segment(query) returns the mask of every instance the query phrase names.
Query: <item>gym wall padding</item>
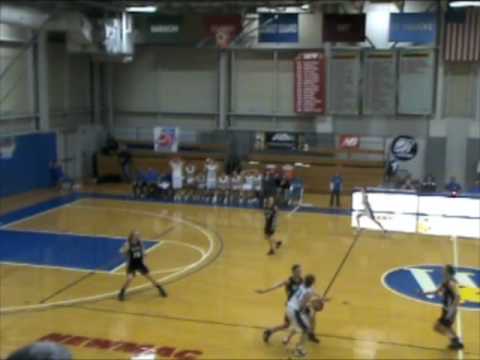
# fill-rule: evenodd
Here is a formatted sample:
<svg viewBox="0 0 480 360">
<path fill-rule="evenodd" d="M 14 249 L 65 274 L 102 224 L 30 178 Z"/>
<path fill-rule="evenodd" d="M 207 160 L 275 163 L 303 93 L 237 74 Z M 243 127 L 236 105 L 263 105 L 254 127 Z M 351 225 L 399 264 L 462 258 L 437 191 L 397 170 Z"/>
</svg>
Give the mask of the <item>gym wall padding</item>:
<svg viewBox="0 0 480 360">
<path fill-rule="evenodd" d="M 52 183 L 49 166 L 50 161 L 56 161 L 57 157 L 56 142 L 56 133 L 36 133 L 31 134 L 15 136 L 15 150 L 12 157 L 8 159 L 0 158 L 0 197 L 12 195 L 52 186 Z"/>
</svg>

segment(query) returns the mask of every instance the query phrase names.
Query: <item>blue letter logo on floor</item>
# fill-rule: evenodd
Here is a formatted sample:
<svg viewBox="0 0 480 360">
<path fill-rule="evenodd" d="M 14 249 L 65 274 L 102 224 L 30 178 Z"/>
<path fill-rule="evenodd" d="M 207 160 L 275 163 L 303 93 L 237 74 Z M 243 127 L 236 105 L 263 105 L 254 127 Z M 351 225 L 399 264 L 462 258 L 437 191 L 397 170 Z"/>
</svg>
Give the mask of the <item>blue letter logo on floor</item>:
<svg viewBox="0 0 480 360">
<path fill-rule="evenodd" d="M 401 268 L 397 268 L 389 271 L 384 275 L 382 280 L 384 285 L 398 295 L 433 304 L 441 304 L 441 297 L 433 295 L 425 296 L 423 292 L 433 291 L 439 287 L 442 282 L 443 276 L 443 266 L 433 265 L 419 265 L 417 266 L 409 266 Z M 461 298 L 461 307 L 467 309 L 476 310 L 480 310 L 480 269 L 465 267 L 456 267 L 456 273 L 455 277 L 458 283 L 458 288 Z"/>
</svg>

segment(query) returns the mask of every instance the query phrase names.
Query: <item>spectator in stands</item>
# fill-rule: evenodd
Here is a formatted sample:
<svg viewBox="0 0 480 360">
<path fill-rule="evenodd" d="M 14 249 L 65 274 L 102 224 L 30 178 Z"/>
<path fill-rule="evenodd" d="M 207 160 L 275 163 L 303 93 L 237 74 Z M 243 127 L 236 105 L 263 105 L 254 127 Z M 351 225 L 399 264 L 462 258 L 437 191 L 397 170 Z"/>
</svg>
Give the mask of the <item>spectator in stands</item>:
<svg viewBox="0 0 480 360">
<path fill-rule="evenodd" d="M 102 153 L 106 155 L 111 155 L 117 153 L 119 146 L 119 145 L 115 138 L 110 134 L 107 137 L 105 146 L 102 149 Z"/>
<path fill-rule="evenodd" d="M 72 355 L 68 349 L 62 345 L 52 342 L 43 342 L 37 342 L 19 349 L 10 355 L 5 359 L 10 360 L 68 360 L 72 359 Z"/>
<path fill-rule="evenodd" d="M 146 174 L 143 170 L 139 170 L 136 175 L 132 188 L 133 188 L 133 193 L 134 197 L 140 197 L 142 198 L 146 196 L 148 192 L 146 178 Z"/>
<path fill-rule="evenodd" d="M 120 161 L 120 164 L 122 169 L 122 173 L 124 180 L 129 181 L 133 178 L 132 175 L 132 157 L 126 145 L 124 143 L 120 148 L 118 153 L 118 157 Z"/>
<path fill-rule="evenodd" d="M 280 204 L 283 205 L 288 205 L 289 201 L 289 195 L 292 179 L 293 181 L 293 173 L 294 167 L 290 164 L 286 164 L 282 166 L 282 172 L 280 175 L 279 187 L 280 197 Z"/>
<path fill-rule="evenodd" d="M 450 192 L 453 193 L 457 193 L 461 191 L 462 189 L 461 185 L 459 184 L 454 176 L 452 176 L 447 184 L 446 183 L 445 189 Z"/>
<path fill-rule="evenodd" d="M 334 203 L 334 198 L 335 200 L 335 205 L 337 208 L 340 207 L 340 197 L 342 189 L 343 183 L 343 179 L 337 171 L 335 175 L 335 176 L 332 177 L 330 181 L 330 207 L 333 207 Z"/>
<path fill-rule="evenodd" d="M 434 177 L 430 174 L 428 174 L 423 180 L 421 184 L 421 191 L 424 192 L 436 192 L 437 190 L 437 185 Z"/>
<path fill-rule="evenodd" d="M 412 179 L 410 175 L 406 177 L 404 182 L 402 186 L 401 185 L 401 189 L 406 190 L 416 190 Z"/>
<path fill-rule="evenodd" d="M 274 174 L 275 170 L 276 170 L 276 166 L 272 164 L 270 164 L 266 166 L 265 172 L 263 178 L 263 182 L 262 186 L 263 190 L 263 198 L 268 198 L 276 195 L 276 190 L 277 186 L 276 181 Z"/>
<path fill-rule="evenodd" d="M 388 181 L 391 181 L 396 175 L 399 169 L 399 165 L 397 160 L 393 159 L 392 159 L 388 161 L 386 171 L 386 176 Z"/>
<path fill-rule="evenodd" d="M 51 161 L 49 164 L 51 180 L 52 185 L 58 187 L 59 187 L 63 190 L 70 190 L 73 188 L 74 182 L 70 177 L 66 176 L 60 163 L 55 161 Z"/>
<path fill-rule="evenodd" d="M 145 185 L 146 191 L 145 196 L 150 197 L 156 194 L 159 187 L 158 187 L 160 182 L 161 176 L 159 172 L 151 168 L 148 168 L 146 172 L 145 172 L 143 176 L 146 186 Z"/>
</svg>

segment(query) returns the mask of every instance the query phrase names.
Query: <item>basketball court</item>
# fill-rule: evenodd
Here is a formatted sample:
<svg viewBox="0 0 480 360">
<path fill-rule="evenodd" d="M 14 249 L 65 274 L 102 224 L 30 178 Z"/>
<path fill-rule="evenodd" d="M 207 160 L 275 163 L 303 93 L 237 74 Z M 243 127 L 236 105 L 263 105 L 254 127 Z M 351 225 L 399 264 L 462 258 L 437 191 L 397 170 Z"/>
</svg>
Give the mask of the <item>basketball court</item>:
<svg viewBox="0 0 480 360">
<path fill-rule="evenodd" d="M 330 284 L 329 295 L 333 299 L 317 317 L 317 331 L 322 343 L 308 345 L 309 358 L 458 358 L 458 354 L 446 349 L 446 340 L 430 330 L 441 309 L 392 290 L 384 281 L 384 276 L 393 270 L 418 265 L 439 265 L 457 262 L 456 266 L 476 269 L 473 279 L 477 281 L 480 264 L 478 241 L 416 235 L 392 234 L 386 237 L 374 232 L 365 232 L 355 241 L 349 216 L 327 214 L 314 210 L 281 213 L 278 235 L 286 244 L 276 257 L 266 257 L 267 246 L 262 234 L 263 216 L 259 210 L 175 205 L 133 200 L 127 196 L 87 193 L 78 195 L 39 195 L 42 201 L 28 199 L 29 207 L 22 200 L 10 199 L 11 208 L 17 200 L 23 206 L 2 215 L 1 236 L 16 240 L 8 243 L 2 242 L 1 277 L 1 357 L 21 346 L 43 338 L 63 343 L 79 358 L 130 358 L 142 351 L 154 348 L 159 358 L 287 358 L 288 354 L 281 343 L 282 335 L 274 336 L 269 344 L 264 344 L 261 336 L 264 329 L 282 322 L 285 301 L 283 291 L 262 295 L 255 294 L 254 289 L 269 287 L 287 277 L 292 264 L 300 263 L 306 272 L 315 274 L 318 278 L 316 289 L 321 293 Z M 147 260 L 153 274 L 168 290 L 169 298 L 160 298 L 155 290 L 141 278 L 137 278 L 125 302 L 118 302 L 116 295 L 124 279 L 124 264 L 118 251 L 131 227 L 138 228 L 145 240 Z M 460 312 L 458 328 L 465 341 L 464 358 L 479 358 L 480 299 L 478 291 L 466 292 L 461 296 L 473 306 Z"/>
<path fill-rule="evenodd" d="M 77 0 L 3 0 L 0 4 L 0 360 L 40 360 L 34 356 L 47 350 L 53 360 L 358 359 L 480 359 L 480 1 L 439 0 Z"/>
</svg>

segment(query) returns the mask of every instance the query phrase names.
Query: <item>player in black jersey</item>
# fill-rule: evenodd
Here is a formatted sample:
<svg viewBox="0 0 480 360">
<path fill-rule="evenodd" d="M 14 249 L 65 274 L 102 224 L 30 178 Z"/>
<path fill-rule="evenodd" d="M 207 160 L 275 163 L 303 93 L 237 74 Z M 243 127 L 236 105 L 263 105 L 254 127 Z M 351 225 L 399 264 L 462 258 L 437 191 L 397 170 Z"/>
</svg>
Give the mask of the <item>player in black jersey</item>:
<svg viewBox="0 0 480 360">
<path fill-rule="evenodd" d="M 455 350 L 460 350 L 464 348 L 464 346 L 460 339 L 452 327 L 456 318 L 458 306 L 460 303 L 460 296 L 457 290 L 457 283 L 455 279 L 455 269 L 450 265 L 446 265 L 444 272 L 444 280 L 440 287 L 437 290 L 428 292 L 424 292 L 424 295 L 433 295 L 442 296 L 442 312 L 441 316 L 434 325 L 434 330 L 441 334 L 449 337 L 451 341 L 449 347 Z"/>
<path fill-rule="evenodd" d="M 120 291 L 118 295 L 118 300 L 123 301 L 125 298 L 125 292 L 135 276 L 137 271 L 151 282 L 158 290 L 162 297 L 166 297 L 167 293 L 159 283 L 149 275 L 149 269 L 144 263 L 144 259 L 145 255 L 143 245 L 138 232 L 132 231 L 129 236 L 127 241 L 120 251 L 127 257 L 127 265 L 126 269 L 127 275 L 127 279 Z"/>
<path fill-rule="evenodd" d="M 300 265 L 297 264 L 292 266 L 291 271 L 292 275 L 288 279 L 277 284 L 270 288 L 257 290 L 255 291 L 259 294 L 264 294 L 283 287 L 285 289 L 287 297 L 287 302 L 293 295 L 303 283 L 302 270 Z M 265 342 L 268 342 L 270 337 L 275 333 L 289 328 L 290 324 L 289 319 L 285 315 L 283 324 L 269 329 L 265 330 L 263 334 L 263 338 Z"/>
<path fill-rule="evenodd" d="M 265 226 L 264 231 L 265 237 L 268 241 L 270 246 L 270 251 L 266 254 L 271 255 L 275 255 L 275 249 L 277 249 L 282 245 L 282 241 L 277 241 L 272 238 L 276 230 L 277 221 L 278 215 L 278 208 L 275 202 L 274 197 L 271 197 L 267 200 L 264 212 L 265 212 Z"/>
</svg>

